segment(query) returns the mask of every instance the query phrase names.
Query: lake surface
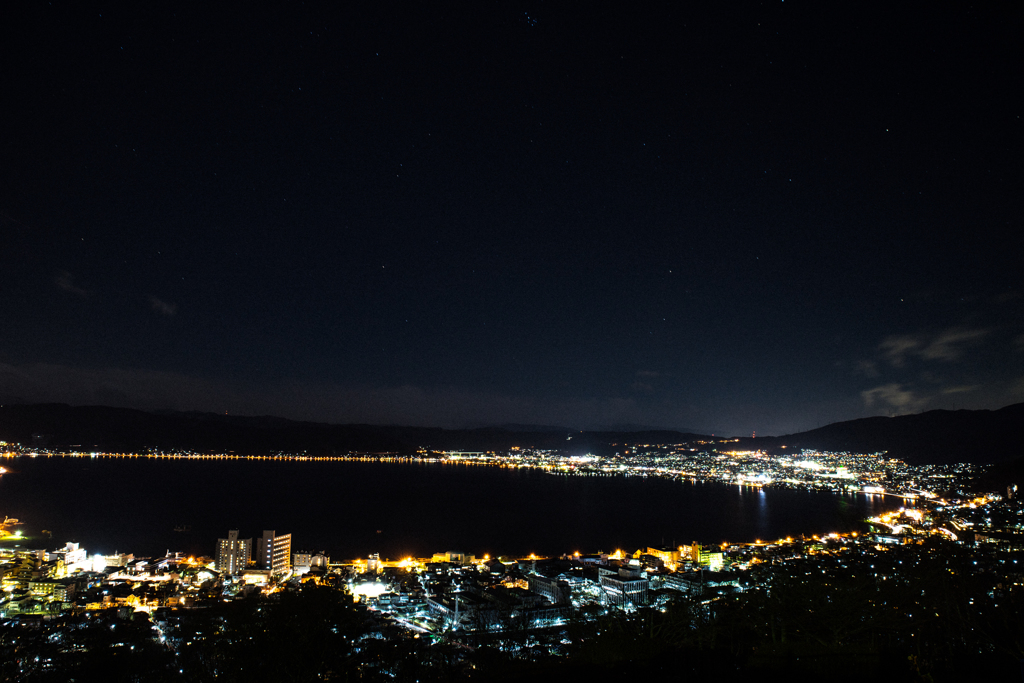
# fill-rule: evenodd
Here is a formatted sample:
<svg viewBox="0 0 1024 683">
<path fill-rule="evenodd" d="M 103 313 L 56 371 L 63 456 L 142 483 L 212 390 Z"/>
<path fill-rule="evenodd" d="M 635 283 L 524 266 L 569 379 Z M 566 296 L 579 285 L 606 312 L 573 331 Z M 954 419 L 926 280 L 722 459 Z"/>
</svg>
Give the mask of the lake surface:
<svg viewBox="0 0 1024 683">
<path fill-rule="evenodd" d="M 334 559 L 362 557 L 377 551 L 382 557 L 423 556 L 450 550 L 484 556 L 632 550 L 647 545 L 748 541 L 849 530 L 864 518 L 901 506 L 900 499 L 860 494 L 834 494 L 616 476 L 573 477 L 528 470 L 466 465 L 344 462 L 230 461 L 21 457 L 2 461 L 10 472 L 0 477 L 0 514 L 21 519 L 22 546 L 55 548 L 73 539 L 93 553 L 131 552 L 137 556 L 162 555 L 166 550 L 209 555 L 229 529 L 239 529 L 243 538 L 260 536 L 265 528 L 293 535 L 293 552 L 325 550 Z"/>
</svg>

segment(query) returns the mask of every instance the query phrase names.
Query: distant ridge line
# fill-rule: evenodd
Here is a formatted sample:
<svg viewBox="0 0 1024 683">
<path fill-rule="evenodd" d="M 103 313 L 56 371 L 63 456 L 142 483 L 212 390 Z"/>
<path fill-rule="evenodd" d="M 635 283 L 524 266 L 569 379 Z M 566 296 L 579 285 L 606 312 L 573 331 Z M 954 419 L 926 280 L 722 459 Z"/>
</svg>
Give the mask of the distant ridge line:
<svg viewBox="0 0 1024 683">
<path fill-rule="evenodd" d="M 76 444 L 110 452 L 128 452 L 154 448 L 261 454 L 272 452 L 306 452 L 333 456 L 349 452 L 413 452 L 421 447 L 442 450 L 506 450 L 514 446 L 613 454 L 613 443 L 679 443 L 698 440 L 723 442 L 727 438 L 670 430 L 574 430 L 556 426 L 515 424 L 467 429 L 320 423 L 269 416 L 245 416 L 198 412 L 161 411 L 155 412 L 104 406 L 72 406 L 65 404 L 7 404 L 0 407 L 0 439 L 33 446 L 61 448 Z M 895 417 L 872 417 L 835 423 L 809 431 L 775 437 L 732 437 L 735 448 L 783 452 L 803 449 L 861 452 L 886 452 L 911 464 L 967 462 L 990 464 L 1022 457 L 1021 427 L 1024 423 L 1024 402 L 995 410 L 937 410 Z"/>
<path fill-rule="evenodd" d="M 739 438 L 741 447 L 774 450 L 808 448 L 818 450 L 873 452 L 884 451 L 911 464 L 948 464 L 958 462 L 989 464 L 1020 458 L 1024 453 L 1024 442 L 1020 439 L 1024 421 L 1024 402 L 993 410 L 933 410 L 921 413 L 890 417 L 878 416 L 834 423 L 808 431 L 776 437 Z"/>
</svg>

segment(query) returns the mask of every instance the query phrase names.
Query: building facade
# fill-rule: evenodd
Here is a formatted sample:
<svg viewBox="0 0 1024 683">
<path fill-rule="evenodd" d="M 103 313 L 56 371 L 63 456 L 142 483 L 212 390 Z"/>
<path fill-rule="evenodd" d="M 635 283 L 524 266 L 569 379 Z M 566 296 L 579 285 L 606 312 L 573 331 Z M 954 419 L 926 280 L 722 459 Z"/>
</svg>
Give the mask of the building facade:
<svg viewBox="0 0 1024 683">
<path fill-rule="evenodd" d="M 265 569 L 270 570 L 272 576 L 283 574 L 291 568 L 291 534 L 277 535 L 274 530 L 265 530 L 259 542 L 257 562 Z"/>
<path fill-rule="evenodd" d="M 636 607 L 647 605 L 648 601 L 649 580 L 641 574 L 640 570 L 625 568 L 620 568 L 617 575 L 601 574 L 600 579 L 600 584 L 611 605 L 619 607 L 630 605 Z"/>
<path fill-rule="evenodd" d="M 239 530 L 230 530 L 226 539 L 218 539 L 215 569 L 223 574 L 234 575 L 242 573 L 247 567 L 252 555 L 252 539 L 238 539 Z"/>
</svg>

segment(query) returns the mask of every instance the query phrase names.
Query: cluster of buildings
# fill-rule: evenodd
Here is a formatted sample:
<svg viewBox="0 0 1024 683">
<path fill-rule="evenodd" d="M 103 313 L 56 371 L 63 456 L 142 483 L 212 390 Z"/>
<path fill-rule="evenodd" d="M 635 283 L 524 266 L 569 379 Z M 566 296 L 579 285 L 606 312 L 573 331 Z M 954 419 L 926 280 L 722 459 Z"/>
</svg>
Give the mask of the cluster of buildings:
<svg viewBox="0 0 1024 683">
<path fill-rule="evenodd" d="M 559 628 L 574 616 L 603 614 L 613 610 L 628 613 L 647 607 L 659 608 L 682 595 L 711 599 L 743 590 L 748 581 L 746 572 L 757 553 L 772 553 L 787 545 L 794 553 L 823 548 L 826 541 L 811 538 L 807 542 L 783 539 L 777 544 L 743 544 L 705 547 L 697 543 L 671 548 L 646 546 L 631 553 L 568 554 L 559 557 L 481 558 L 452 550 L 419 560 L 380 561 L 378 557 L 349 564 L 346 585 L 379 618 L 415 632 L 440 633 Z"/>
<path fill-rule="evenodd" d="M 697 594 L 727 586 L 738 587 L 738 575 L 727 571 L 727 549 L 694 544 L 672 548 L 644 547 L 630 554 L 620 551 L 587 555 L 576 553 L 559 557 L 490 558 L 454 551 L 436 553 L 430 558 L 381 559 L 378 555 L 339 564 L 326 563 L 325 571 L 313 572 L 303 578 L 342 587 L 368 608 L 370 614 L 380 621 L 382 632 L 390 625 L 397 625 L 409 632 L 436 633 L 499 631 L 510 628 L 529 629 L 557 627 L 582 610 L 632 612 L 643 607 L 660 604 L 680 594 Z"/>
<path fill-rule="evenodd" d="M 716 546 L 693 544 L 675 547 L 643 546 L 635 551 L 538 557 L 479 557 L 451 550 L 425 558 L 388 559 L 377 556 L 335 563 L 325 553 L 293 552 L 292 535 L 265 529 L 257 538 L 232 530 L 216 541 L 211 557 L 191 557 L 176 553 L 148 559 L 125 553 L 90 555 L 77 542 L 52 550 L 0 547 L 0 624 L 34 624 L 37 629 L 68 615 L 86 619 L 113 614 L 133 620 L 141 615 L 159 625 L 167 613 L 187 614 L 192 610 L 289 590 L 308 580 L 352 594 L 380 634 L 466 634 L 515 632 L 546 633 L 544 646 L 557 655 L 560 629 L 571 620 L 648 608 L 661 609 L 681 596 L 706 604 L 770 587 L 782 575 L 813 583 L 821 577 L 868 576 L 873 581 L 897 580 L 928 553 L 929 539 L 940 537 L 977 557 L 975 564 L 991 586 L 992 596 L 1024 585 L 1024 505 L 1014 489 L 1004 495 L 967 493 L 978 468 L 968 465 L 914 467 L 879 454 L 801 452 L 785 455 L 730 450 L 720 444 L 623 445 L 613 457 L 573 456 L 553 451 L 513 449 L 505 453 L 419 453 L 421 459 L 543 469 L 548 472 L 588 476 L 629 475 L 711 480 L 749 486 L 776 485 L 898 495 L 907 500 L 907 507 L 870 519 L 867 532 Z"/>
<path fill-rule="evenodd" d="M 421 458 L 444 462 L 475 463 L 499 466 L 537 468 L 551 473 L 584 476 L 634 476 L 706 481 L 757 487 L 772 486 L 843 493 L 852 492 L 897 495 L 909 498 L 933 498 L 935 490 L 967 489 L 980 471 L 979 466 L 969 464 L 913 466 L 882 453 L 863 454 L 844 452 L 823 452 L 804 449 L 783 454 L 735 449 L 733 439 L 701 443 L 620 445 L 612 456 L 574 455 L 558 450 L 513 448 L 506 452 L 420 451 Z"/>
<path fill-rule="evenodd" d="M 430 634 L 429 642 L 476 642 L 485 637 L 497 646 L 557 657 L 567 653 L 575 622 L 597 622 L 605 615 L 666 609 L 681 599 L 711 614 L 722 604 L 786 590 L 810 591 L 817 595 L 867 585 L 882 600 L 904 599 L 907 590 L 918 591 L 922 567 L 950 549 L 969 558 L 973 584 L 963 609 L 993 609 L 1024 588 L 1024 535 L 1015 533 L 1024 518 L 1024 506 L 1017 496 L 988 495 L 919 504 L 870 519 L 866 531 L 726 545 L 643 546 L 631 552 L 572 553 L 556 557 L 480 557 L 450 550 L 425 558 L 386 559 L 376 556 L 335 563 L 323 553 L 291 553 L 291 536 L 267 529 L 259 538 L 242 538 L 236 529 L 217 540 L 213 557 L 195 558 L 173 553 L 161 558 L 138 558 L 128 554 L 91 556 L 75 542 L 53 551 L 0 548 L 0 630 L 31 628 L 33 643 L 61 637 L 71 625 L 132 623 L 172 656 L 182 656 L 198 635 L 190 622 L 215 635 L 230 616 L 223 608 L 295 589 L 309 581 L 350 595 L 357 603 L 361 636 L 352 644 L 354 653 L 374 642 L 399 643 Z M 902 602 L 889 606 L 902 612 L 909 608 Z"/>
<path fill-rule="evenodd" d="M 573 619 L 585 619 L 614 611 L 629 613 L 643 608 L 662 609 L 682 596 L 712 608 L 722 600 L 741 599 L 748 592 L 771 591 L 779 582 L 827 591 L 830 585 L 859 585 L 858 580 L 873 586 L 912 584 L 933 553 L 948 553 L 949 546 L 970 557 L 973 577 L 981 595 L 996 604 L 1011 592 L 1024 590 L 1024 536 L 1010 528 L 968 531 L 964 524 L 970 515 L 1018 520 L 1024 513 L 1021 501 L 991 494 L 937 505 L 906 508 L 871 519 L 867 531 L 711 547 L 694 544 L 675 548 L 643 547 L 628 555 L 620 551 L 590 555 L 573 554 L 552 558 L 478 558 L 459 552 L 436 553 L 431 559 L 356 563 L 346 585 L 382 622 L 420 633 L 499 633 L 512 630 L 552 634 Z M 549 654 L 558 654 L 558 638 L 548 638 Z M 957 520 L 960 528 L 953 534 L 948 529 Z"/>
<path fill-rule="evenodd" d="M 309 579 L 349 590 L 372 609 L 426 630 L 466 628 L 470 623 L 493 623 L 497 615 L 528 614 L 539 623 L 557 621 L 570 611 L 589 607 L 630 610 L 658 603 L 667 594 L 731 586 L 741 591 L 740 575 L 765 554 L 797 547 L 800 554 L 813 553 L 823 539 L 782 539 L 777 545 L 759 542 L 722 547 L 693 544 L 674 548 L 644 547 L 629 555 L 620 552 L 557 558 L 479 558 L 460 552 L 437 553 L 432 558 L 388 560 L 377 556 L 333 564 L 325 553 L 292 552 L 292 536 L 265 529 L 260 537 L 243 537 L 234 529 L 218 540 L 210 558 L 186 557 L 177 552 L 161 558 L 138 558 L 130 554 L 90 555 L 75 542 L 54 550 L 0 547 L 0 618 L 128 606 L 143 610 L 183 607 L 281 589 Z M 504 454 L 463 452 L 420 456 L 510 466 L 540 467 L 553 472 L 655 476 L 699 476 L 759 485 L 771 482 L 839 484 L 897 494 L 910 501 L 907 508 L 872 519 L 872 534 L 850 542 L 900 546 L 935 534 L 957 543 L 1013 545 L 1024 530 L 1024 508 L 1015 491 L 981 496 L 966 493 L 974 468 L 968 465 L 912 467 L 879 454 L 861 455 L 801 452 L 785 457 L 746 452 L 700 450 L 702 444 L 625 446 L 614 457 L 566 456 L 554 452 L 514 449 Z M 931 492 L 943 489 L 949 501 Z"/>
<path fill-rule="evenodd" d="M 292 568 L 291 549 L 291 534 L 278 535 L 274 530 L 265 530 L 260 538 L 239 539 L 239 530 L 230 530 L 227 538 L 218 539 L 214 569 L 225 575 L 232 576 L 248 574 L 254 577 L 261 576 L 265 579 L 264 583 L 290 572 Z"/>
<path fill-rule="evenodd" d="M 15 457 L 21 455 L 59 457 L 236 460 L 410 462 L 439 462 L 540 469 L 553 474 L 584 476 L 637 476 L 714 482 L 756 487 L 771 486 L 842 493 L 856 492 L 902 496 L 906 498 L 932 498 L 937 490 L 961 490 L 966 493 L 981 470 L 980 466 L 964 463 L 948 465 L 911 465 L 883 453 L 826 452 L 804 449 L 787 451 L 785 445 L 775 452 L 739 449 L 737 438 L 667 444 L 611 444 L 616 449 L 612 455 L 574 454 L 567 450 L 513 447 L 506 451 L 440 451 L 421 448 L 415 454 L 381 453 L 354 453 L 330 456 L 312 456 L 305 452 L 293 453 L 275 452 L 269 455 L 244 455 L 149 449 L 140 453 L 110 453 L 67 451 L 2 444 L 8 450 L 0 456 Z M 0 539 L 5 528 L 0 524 Z"/>
<path fill-rule="evenodd" d="M 313 568 L 326 567 L 327 559 L 323 554 L 291 553 L 291 536 L 266 529 L 261 537 L 240 539 L 238 530 L 231 530 L 226 538 L 218 539 L 214 556 L 195 558 L 172 552 L 161 558 L 141 558 L 124 552 L 111 555 L 89 554 L 79 543 L 69 542 L 58 550 L 24 549 L 19 546 L 0 548 L 0 618 L 53 615 L 69 611 L 93 611 L 126 606 L 136 610 L 150 611 L 161 608 L 193 607 L 210 599 L 221 599 L 223 595 L 250 594 L 255 590 L 279 585 L 293 576 L 302 576 Z"/>
<path fill-rule="evenodd" d="M 388 560 L 372 554 L 369 558 L 333 563 L 325 553 L 291 552 L 292 535 L 266 529 L 259 538 L 241 538 L 238 529 L 217 540 L 213 557 L 193 557 L 174 552 L 158 558 L 144 558 L 125 553 L 93 555 L 73 541 L 56 550 L 0 548 L 0 619 L 43 619 L 68 612 L 87 613 L 113 608 L 150 613 L 157 610 L 200 607 L 216 602 L 283 590 L 307 580 L 346 589 L 374 610 L 395 615 L 426 630 L 451 630 L 482 622 L 496 623 L 500 615 L 526 615 L 531 622 L 555 622 L 585 603 L 630 610 L 649 605 L 664 576 L 674 576 L 668 587 L 687 590 L 710 581 L 695 578 L 703 570 L 716 572 L 725 568 L 726 554 L 723 549 L 689 545 L 671 549 L 648 547 L 626 556 L 622 551 L 583 556 L 578 553 L 560 558 L 480 558 L 461 552 L 436 553 L 432 558 Z"/>
</svg>

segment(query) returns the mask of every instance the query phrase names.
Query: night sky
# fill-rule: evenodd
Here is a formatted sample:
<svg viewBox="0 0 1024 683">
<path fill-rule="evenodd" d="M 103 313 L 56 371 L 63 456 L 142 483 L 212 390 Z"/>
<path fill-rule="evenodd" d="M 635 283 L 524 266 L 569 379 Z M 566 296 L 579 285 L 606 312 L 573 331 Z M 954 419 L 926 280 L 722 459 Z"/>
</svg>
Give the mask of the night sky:
<svg viewBox="0 0 1024 683">
<path fill-rule="evenodd" d="M 0 322 L 0 400 L 264 414 L 311 420 L 459 427 L 515 423 L 589 428 L 640 425 L 732 434 L 782 434 L 856 417 L 944 408 L 997 408 L 1024 399 L 1024 303 L 1022 6 L 1017 3 L 573 3 L 248 3 L 215 10 L 176 3 L 11 2 L 0 22 Z"/>
</svg>

